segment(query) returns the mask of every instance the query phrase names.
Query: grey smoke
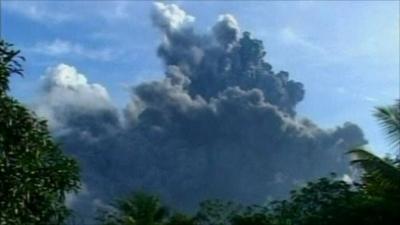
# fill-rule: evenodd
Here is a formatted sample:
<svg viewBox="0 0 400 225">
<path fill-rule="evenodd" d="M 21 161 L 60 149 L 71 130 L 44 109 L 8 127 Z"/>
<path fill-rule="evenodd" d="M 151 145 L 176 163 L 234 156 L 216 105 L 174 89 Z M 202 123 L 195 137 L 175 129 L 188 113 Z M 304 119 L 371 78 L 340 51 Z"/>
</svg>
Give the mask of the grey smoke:
<svg viewBox="0 0 400 225">
<path fill-rule="evenodd" d="M 229 14 L 225 14 L 220 16 L 218 21 L 216 25 L 213 27 L 213 31 L 215 38 L 219 41 L 222 46 L 226 47 L 229 45 L 234 44 L 238 40 L 240 33 L 240 29 L 238 24 L 236 20 L 233 16 Z"/>
<path fill-rule="evenodd" d="M 77 196 L 72 203 L 78 212 L 91 213 L 86 210 L 138 189 L 159 193 L 169 204 L 179 208 L 192 209 L 202 200 L 212 198 L 230 199 L 248 203 L 260 203 L 268 197 L 282 197 L 298 183 L 334 172 L 344 174 L 348 172 L 348 160 L 344 154 L 350 147 L 366 143 L 359 127 L 349 122 L 330 130 L 321 129 L 309 119 L 299 117 L 296 113 L 296 105 L 304 99 L 305 91 L 302 83 L 291 80 L 287 71 L 274 72 L 271 65 L 265 61 L 266 52 L 261 41 L 254 38 L 247 32 L 241 33 L 237 22 L 232 15 L 221 15 L 209 34 L 197 34 L 193 27 L 194 18 L 175 5 L 156 3 L 151 18 L 163 37 L 157 52 L 165 65 L 165 78 L 157 81 L 143 83 L 132 88 L 132 100 L 122 112 L 115 108 L 105 89 L 101 85 L 88 83 L 85 77 L 70 66 L 61 65 L 48 71 L 43 87 L 41 99 L 36 107 L 39 114 L 49 118 L 55 135 L 67 152 L 77 158 L 81 164 L 85 193 Z"/>
</svg>

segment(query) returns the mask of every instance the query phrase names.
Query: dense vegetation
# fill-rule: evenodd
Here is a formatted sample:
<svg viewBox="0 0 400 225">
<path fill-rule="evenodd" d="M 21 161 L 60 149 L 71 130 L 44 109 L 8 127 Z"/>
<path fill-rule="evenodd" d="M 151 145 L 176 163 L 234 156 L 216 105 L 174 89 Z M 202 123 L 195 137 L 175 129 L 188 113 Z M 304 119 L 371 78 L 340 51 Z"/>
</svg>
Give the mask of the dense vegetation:
<svg viewBox="0 0 400 225">
<path fill-rule="evenodd" d="M 24 58 L 18 56 L 20 51 L 13 50 L 11 45 L 0 40 L 0 225 L 62 224 L 70 212 L 65 205 L 65 193 L 79 189 L 79 171 L 76 162 L 63 154 L 59 147 L 53 142 L 47 128 L 46 121 L 38 119 L 33 113 L 8 94 L 10 76 L 14 74 L 22 75 L 22 69 L 20 63 Z"/>
<path fill-rule="evenodd" d="M 386 107 L 377 107 L 375 115 L 385 130 L 392 146 L 397 150 L 393 157 L 380 158 L 361 147 L 352 150 L 348 153 L 354 156 L 353 164 L 361 169 L 360 179 L 356 182 L 346 182 L 334 175 L 305 184 L 302 188 L 291 192 L 287 200 L 269 202 L 263 205 L 244 206 L 236 203 L 213 200 L 201 203 L 197 213 L 188 215 L 170 210 L 162 204 L 158 197 L 144 193 L 136 193 L 124 199 L 117 200 L 113 205 L 100 211 L 98 215 L 98 223 L 104 225 L 314 225 L 340 225 L 349 224 L 372 225 L 398 225 L 400 220 L 400 165 L 400 104 L 398 100 L 394 105 Z M 79 174 L 76 162 L 63 154 L 59 147 L 52 141 L 45 121 L 36 118 L 36 116 L 8 94 L 9 77 L 14 74 L 22 74 L 22 69 L 19 63 L 23 58 L 18 56 L 19 52 L 12 49 L 11 45 L 1 40 L 0 48 L 0 225 L 17 224 L 63 224 L 69 213 L 65 203 L 65 193 L 78 190 L 79 184 Z"/>
</svg>

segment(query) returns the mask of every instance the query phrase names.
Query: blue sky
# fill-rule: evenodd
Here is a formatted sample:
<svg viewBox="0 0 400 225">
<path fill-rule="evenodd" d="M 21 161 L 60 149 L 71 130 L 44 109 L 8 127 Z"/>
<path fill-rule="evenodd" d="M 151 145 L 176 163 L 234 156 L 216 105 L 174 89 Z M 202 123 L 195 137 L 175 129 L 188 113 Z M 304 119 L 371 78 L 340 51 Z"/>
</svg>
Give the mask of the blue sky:
<svg viewBox="0 0 400 225">
<path fill-rule="evenodd" d="M 399 39 L 400 21 L 398 1 L 272 1 L 268 2 L 228 1 L 173 1 L 196 18 L 195 25 L 198 30 L 207 32 L 217 19 L 219 14 L 229 13 L 235 16 L 243 30 L 247 30 L 263 41 L 267 52 L 267 60 L 272 64 L 275 71 L 284 70 L 288 71 L 293 79 L 301 82 L 305 85 L 306 97 L 298 106 L 298 115 L 310 118 L 324 128 L 332 128 L 346 121 L 352 121 L 361 126 L 372 146 L 380 154 L 387 152 L 387 146 L 380 129 L 372 116 L 373 106 L 391 104 L 395 98 L 399 98 Z M 153 2 L 125 1 L 1 1 L 1 36 L 21 49 L 27 60 L 25 64 L 26 74 L 24 78 L 14 78 L 12 82 L 12 91 L 15 96 L 27 104 L 35 101 L 42 76 L 49 67 L 62 63 L 74 66 L 92 82 L 99 83 L 107 88 L 114 102 L 122 109 L 129 100 L 129 87 L 144 81 L 157 79 L 163 76 L 162 65 L 156 54 L 156 48 L 161 39 L 159 32 L 152 25 L 149 16 Z"/>
</svg>

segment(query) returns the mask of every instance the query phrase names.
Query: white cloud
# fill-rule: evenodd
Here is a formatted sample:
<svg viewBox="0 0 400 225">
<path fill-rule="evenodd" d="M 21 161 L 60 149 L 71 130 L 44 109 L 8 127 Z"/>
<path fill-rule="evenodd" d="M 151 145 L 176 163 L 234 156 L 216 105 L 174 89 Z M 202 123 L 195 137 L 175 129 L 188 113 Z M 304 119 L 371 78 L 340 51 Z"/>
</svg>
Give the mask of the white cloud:
<svg viewBox="0 0 400 225">
<path fill-rule="evenodd" d="M 53 91 L 57 89 L 62 89 L 66 91 L 77 92 L 84 92 L 82 96 L 94 97 L 98 100 L 104 101 L 108 101 L 109 97 L 107 92 L 105 88 L 99 84 L 91 84 L 87 82 L 86 76 L 78 72 L 75 67 L 64 64 L 60 64 L 56 66 L 48 68 L 46 75 L 42 78 L 46 87 L 49 92 Z M 89 105 L 85 103 L 86 107 L 92 104 L 96 104 L 96 102 L 91 103 L 88 101 Z M 74 99 L 75 101 L 79 99 Z"/>
<path fill-rule="evenodd" d="M 366 96 L 362 99 L 369 102 L 378 102 L 378 99 L 373 97 L 367 96 Z"/>
<path fill-rule="evenodd" d="M 72 14 L 60 11 L 60 10 L 56 11 L 49 8 L 49 5 L 44 2 L 24 1 L 6 1 L 2 2 L 4 9 L 13 13 L 18 14 L 32 20 L 41 22 L 50 23 L 59 23 L 69 21 L 74 19 Z"/>
<path fill-rule="evenodd" d="M 112 7 L 105 8 L 107 9 L 102 12 L 104 12 L 103 15 L 106 19 L 110 20 L 119 19 L 124 19 L 129 18 L 128 3 L 129 2 L 123 2 L 117 1 L 117 3 L 116 1 Z"/>
<path fill-rule="evenodd" d="M 218 41 L 225 45 L 228 45 L 233 43 L 237 41 L 239 37 L 240 33 L 240 28 L 238 23 L 234 16 L 230 14 L 222 14 L 224 15 L 219 15 L 218 22 L 214 25 L 213 30 L 214 34 L 216 37 Z"/>
<path fill-rule="evenodd" d="M 107 90 L 99 84 L 93 83 L 89 83 L 84 75 L 80 73 L 72 66 L 64 64 L 60 64 L 56 66 L 48 68 L 46 73 L 42 78 L 42 94 L 39 98 L 37 103 L 34 107 L 35 111 L 38 115 L 46 118 L 49 122 L 50 127 L 54 128 L 62 126 L 62 120 L 60 112 L 77 108 L 82 111 L 93 111 L 107 109 L 111 108 L 111 102 Z"/>
<path fill-rule="evenodd" d="M 176 30 L 188 25 L 188 24 L 192 23 L 195 19 L 193 16 L 189 15 L 184 11 L 174 4 L 165 4 L 160 2 L 156 2 L 153 9 L 152 18 L 154 23 L 161 28 L 169 30 Z"/>
<path fill-rule="evenodd" d="M 223 14 L 218 16 L 218 22 L 225 23 L 226 25 L 226 26 L 238 31 L 239 33 L 240 29 L 239 25 L 236 19 L 233 15 L 229 14 Z"/>
<path fill-rule="evenodd" d="M 306 38 L 295 31 L 290 27 L 286 27 L 282 29 L 281 29 L 279 34 L 281 34 L 279 36 L 284 43 L 285 44 L 293 46 L 296 46 L 309 50 L 322 54 L 326 54 L 326 50 L 320 46 L 316 45 L 318 44 L 313 43 Z"/>
<path fill-rule="evenodd" d="M 94 60 L 108 61 L 113 59 L 116 55 L 120 54 L 116 51 L 114 51 L 110 48 L 95 49 L 86 47 L 78 43 L 74 43 L 59 39 L 49 42 L 40 42 L 36 44 L 32 47 L 27 50 L 35 53 L 53 56 L 71 55 L 78 56 Z"/>
<path fill-rule="evenodd" d="M 107 22 L 121 22 L 121 20 L 126 20 L 134 16 L 133 12 L 136 6 L 130 2 L 124 1 L 97 1 L 82 2 L 82 1 L 70 3 L 65 2 L 45 1 L 4 1 L 4 9 L 11 13 L 24 17 L 28 19 L 48 25 L 52 25 L 71 21 L 75 22 L 86 21 L 95 19 L 96 20 L 100 19 Z"/>
</svg>

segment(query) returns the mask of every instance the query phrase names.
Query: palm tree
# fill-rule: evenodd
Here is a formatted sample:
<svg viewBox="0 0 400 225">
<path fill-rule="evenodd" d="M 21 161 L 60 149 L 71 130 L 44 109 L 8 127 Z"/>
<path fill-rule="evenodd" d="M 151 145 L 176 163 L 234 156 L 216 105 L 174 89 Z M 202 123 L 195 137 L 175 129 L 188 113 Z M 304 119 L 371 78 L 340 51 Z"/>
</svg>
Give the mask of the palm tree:
<svg viewBox="0 0 400 225">
<path fill-rule="evenodd" d="M 390 106 L 384 107 L 376 107 L 376 111 L 374 114 L 377 119 L 384 129 L 391 144 L 396 150 L 397 158 L 399 158 L 400 154 L 400 99 L 398 99 L 395 104 Z"/>
<path fill-rule="evenodd" d="M 397 100 L 395 104 L 391 106 L 381 107 L 377 107 L 374 115 L 382 126 L 385 131 L 390 144 L 396 149 L 394 160 L 389 158 L 382 159 L 367 150 L 365 146 L 358 147 L 348 152 L 355 157 L 351 164 L 360 165 L 365 172 L 363 176 L 363 182 L 367 191 L 382 195 L 396 194 L 400 193 L 400 149 L 400 100 Z"/>
<path fill-rule="evenodd" d="M 376 194 L 380 194 L 399 193 L 400 189 L 400 168 L 398 164 L 388 158 L 383 159 L 375 155 L 363 147 L 359 147 L 352 150 L 349 152 L 357 158 L 351 161 L 352 165 L 360 165 L 365 172 L 362 178 L 367 191 L 372 192 Z"/>
<path fill-rule="evenodd" d="M 116 202 L 114 211 L 103 212 L 99 219 L 103 225 L 158 225 L 162 224 L 166 221 L 168 213 L 167 209 L 161 205 L 159 198 L 155 196 L 140 192 L 122 200 Z"/>
</svg>

